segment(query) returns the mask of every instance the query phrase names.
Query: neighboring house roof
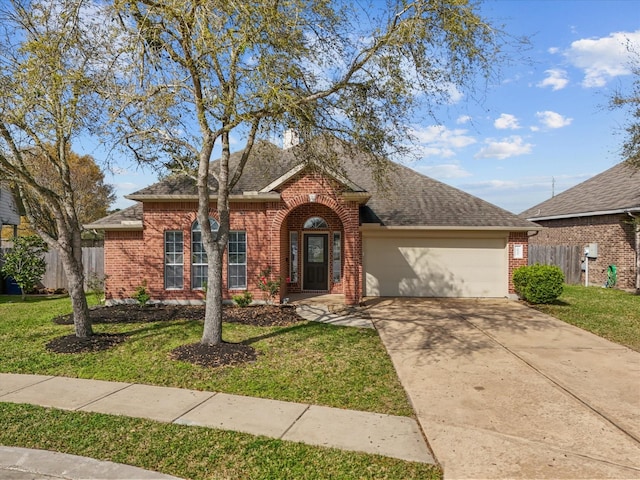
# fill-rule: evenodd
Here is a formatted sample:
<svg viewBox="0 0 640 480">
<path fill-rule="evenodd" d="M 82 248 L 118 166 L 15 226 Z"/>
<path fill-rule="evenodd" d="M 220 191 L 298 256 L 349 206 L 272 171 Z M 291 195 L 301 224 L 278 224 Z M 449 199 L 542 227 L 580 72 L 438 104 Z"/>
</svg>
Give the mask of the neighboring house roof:
<svg viewBox="0 0 640 480">
<path fill-rule="evenodd" d="M 561 218 L 567 218 L 640 211 L 640 170 L 632 168 L 623 162 L 559 194 L 548 200 L 528 209 L 519 215 L 523 218 L 534 221 Z"/>
<path fill-rule="evenodd" d="M 142 230 L 143 226 L 142 222 L 143 212 L 143 205 L 140 203 L 136 203 L 135 205 L 118 211 L 84 226 L 86 229 L 107 230 Z"/>
<path fill-rule="evenodd" d="M 236 201 L 259 200 L 272 201 L 280 198 L 277 188 L 307 168 L 317 168 L 343 186 L 345 195 L 361 203 L 360 219 L 362 224 L 395 228 L 474 229 L 517 230 L 521 231 L 540 230 L 539 226 L 523 219 L 514 214 L 469 194 L 423 175 L 407 167 L 387 161 L 388 172 L 382 187 L 377 184 L 365 155 L 346 151 L 338 148 L 336 167 L 327 167 L 313 162 L 301 164 L 301 159 L 296 156 L 296 147 L 284 150 L 272 144 L 264 142 L 255 147 L 242 176 L 231 192 L 231 199 Z M 195 181 L 185 175 L 174 175 L 130 195 L 126 198 L 139 201 L 197 200 Z M 127 209 L 93 223 L 89 228 L 110 228 L 126 218 L 132 221 L 133 217 L 142 219 L 142 210 Z M 231 171 L 240 160 L 241 152 L 235 152 L 230 159 Z M 212 196 L 217 192 L 218 184 L 213 177 L 210 183 Z"/>
<path fill-rule="evenodd" d="M 20 221 L 20 217 L 14 197 L 10 189 L 6 186 L 0 184 L 0 225 L 19 225 Z"/>
</svg>

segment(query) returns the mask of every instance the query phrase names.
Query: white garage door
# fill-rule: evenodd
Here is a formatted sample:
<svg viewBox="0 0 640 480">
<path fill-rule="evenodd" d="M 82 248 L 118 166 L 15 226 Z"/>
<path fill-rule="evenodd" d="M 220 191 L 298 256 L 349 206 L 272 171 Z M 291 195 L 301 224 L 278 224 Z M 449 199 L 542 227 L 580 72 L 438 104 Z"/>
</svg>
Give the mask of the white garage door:
<svg viewBox="0 0 640 480">
<path fill-rule="evenodd" d="M 371 236 L 364 234 L 363 242 L 364 296 L 457 297 L 503 297 L 508 295 L 508 270 L 507 237 L 489 238 L 472 236 L 449 238 Z"/>
</svg>

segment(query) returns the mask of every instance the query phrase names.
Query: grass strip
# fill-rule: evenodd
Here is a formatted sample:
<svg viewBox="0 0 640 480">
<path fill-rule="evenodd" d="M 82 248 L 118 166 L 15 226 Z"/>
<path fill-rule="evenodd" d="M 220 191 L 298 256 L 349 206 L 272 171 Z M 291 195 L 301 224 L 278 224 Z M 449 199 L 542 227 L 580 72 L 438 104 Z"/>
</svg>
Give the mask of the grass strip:
<svg viewBox="0 0 640 480">
<path fill-rule="evenodd" d="M 548 305 L 534 305 L 536 309 L 616 343 L 623 345 L 640 352 L 640 296 L 620 290 L 597 287 L 587 287 L 576 285 L 565 285 L 562 295 L 553 303 Z"/>
<path fill-rule="evenodd" d="M 131 465 L 187 479 L 361 479 L 442 479 L 442 471 L 436 466 L 410 462 L 379 456 L 319 447 L 214 429 L 161 423 L 148 420 L 91 413 L 66 411 L 20 404 L 0 403 L 0 445 L 50 450 Z"/>
</svg>

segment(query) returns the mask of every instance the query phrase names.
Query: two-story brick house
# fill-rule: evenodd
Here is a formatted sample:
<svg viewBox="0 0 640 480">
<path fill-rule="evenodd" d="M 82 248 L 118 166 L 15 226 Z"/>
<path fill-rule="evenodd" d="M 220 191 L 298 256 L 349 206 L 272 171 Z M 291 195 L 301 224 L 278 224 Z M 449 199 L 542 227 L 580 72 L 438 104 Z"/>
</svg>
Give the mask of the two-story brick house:
<svg viewBox="0 0 640 480">
<path fill-rule="evenodd" d="M 378 186 L 362 155 L 338 151 L 339 166 L 327 169 L 313 161 L 301 162 L 296 155 L 296 146 L 284 150 L 265 142 L 255 148 L 240 180 L 231 193 L 231 232 L 223 269 L 225 298 L 248 290 L 261 299 L 257 283 L 259 273 L 269 266 L 275 278 L 282 279 L 281 297 L 300 292 L 344 294 L 346 304 L 356 304 L 365 296 L 502 297 L 512 294 L 511 271 L 527 262 L 528 233 L 540 227 L 482 200 L 420 174 L 404 166 L 393 164 L 382 188 Z M 206 283 L 206 259 L 201 242 L 200 226 L 196 220 L 197 200 L 195 182 L 186 176 L 172 176 L 126 197 L 138 204 L 86 226 L 105 231 L 105 266 L 107 299 L 114 302 L 128 299 L 144 280 L 155 301 L 201 301 Z M 217 226 L 216 198 L 217 184 L 212 183 L 211 211 L 212 225 Z M 231 163 L 238 162 L 240 153 L 231 156 Z"/>
</svg>

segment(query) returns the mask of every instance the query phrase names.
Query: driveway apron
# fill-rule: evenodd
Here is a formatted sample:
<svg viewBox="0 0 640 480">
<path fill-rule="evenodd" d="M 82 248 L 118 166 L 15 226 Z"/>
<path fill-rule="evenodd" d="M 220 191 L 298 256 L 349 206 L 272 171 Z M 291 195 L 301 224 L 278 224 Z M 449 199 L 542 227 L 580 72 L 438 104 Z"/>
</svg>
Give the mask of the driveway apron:
<svg viewBox="0 0 640 480">
<path fill-rule="evenodd" d="M 447 479 L 534 478 L 566 479 L 587 478 L 640 478 L 640 354 L 543 314 L 514 301 L 465 299 L 379 299 L 368 301 L 369 311 L 417 414 L 420 425 Z"/>
</svg>

